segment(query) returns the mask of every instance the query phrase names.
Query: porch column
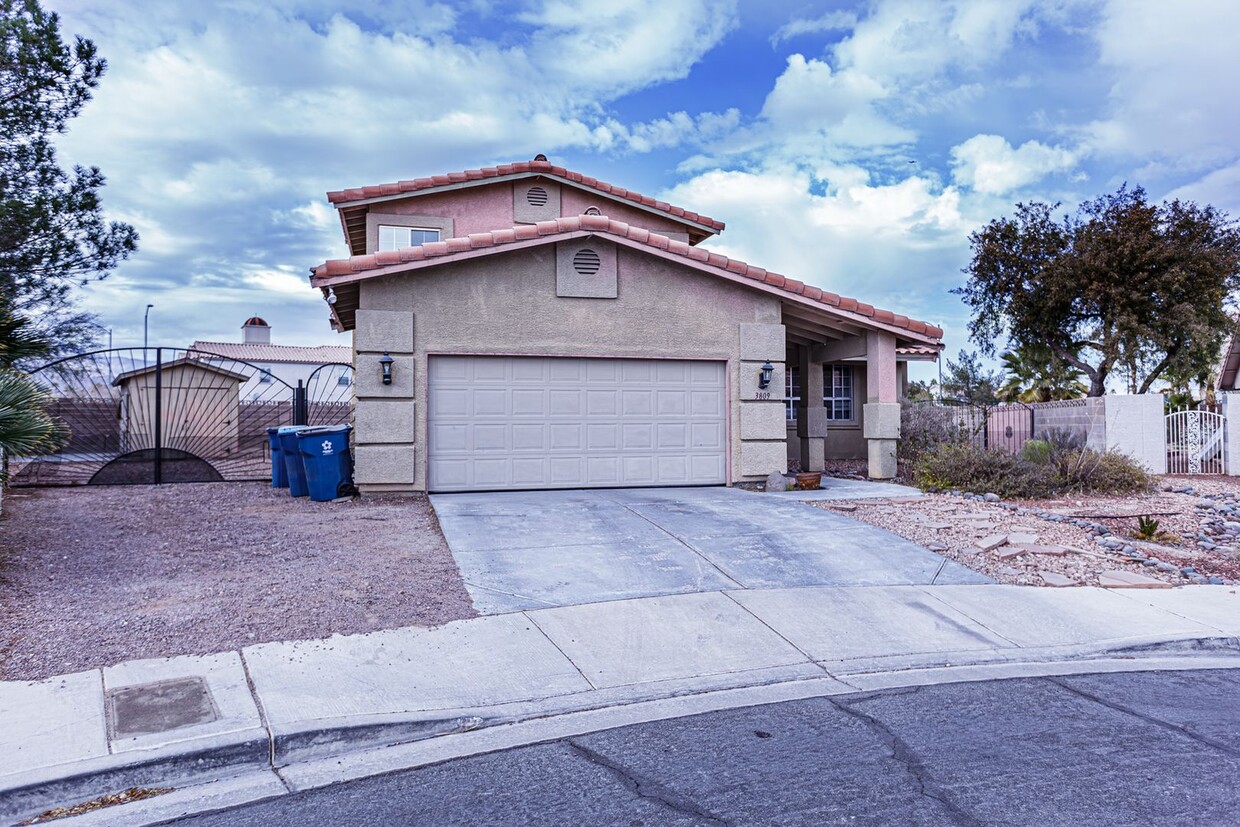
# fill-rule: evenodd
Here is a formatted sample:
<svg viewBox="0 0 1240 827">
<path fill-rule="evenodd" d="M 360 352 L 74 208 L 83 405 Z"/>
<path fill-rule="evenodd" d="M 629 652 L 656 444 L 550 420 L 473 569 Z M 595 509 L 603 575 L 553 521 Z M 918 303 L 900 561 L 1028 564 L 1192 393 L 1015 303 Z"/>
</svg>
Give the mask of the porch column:
<svg viewBox="0 0 1240 827">
<path fill-rule="evenodd" d="M 898 372 L 896 354 L 896 339 L 894 335 L 880 330 L 866 333 L 867 401 L 863 409 L 863 435 L 867 441 L 868 451 L 869 476 L 873 479 L 891 479 L 897 475 L 897 444 L 900 434 L 900 407 L 898 392 Z"/>
<path fill-rule="evenodd" d="M 801 466 L 803 471 L 822 471 L 825 467 L 825 438 L 827 434 L 827 413 L 823 404 L 824 386 L 823 363 L 815 360 L 811 348 L 803 347 L 799 349 L 799 367 L 801 387 L 801 398 L 797 412 L 797 431 L 801 447 Z"/>
</svg>

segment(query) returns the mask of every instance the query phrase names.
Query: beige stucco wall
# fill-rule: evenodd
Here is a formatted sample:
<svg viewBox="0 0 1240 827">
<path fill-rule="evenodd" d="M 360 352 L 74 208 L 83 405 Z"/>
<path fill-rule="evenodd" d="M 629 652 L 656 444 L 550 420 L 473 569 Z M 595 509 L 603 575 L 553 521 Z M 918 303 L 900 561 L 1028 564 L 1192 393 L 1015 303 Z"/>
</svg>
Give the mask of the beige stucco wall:
<svg viewBox="0 0 1240 827">
<path fill-rule="evenodd" d="M 777 363 L 774 400 L 760 401 L 756 388 L 756 353 L 768 354 L 766 339 L 783 336 L 778 299 L 628 248 L 617 248 L 617 298 L 556 297 L 557 245 L 552 244 L 362 282 L 355 339 L 357 379 L 357 480 L 363 491 L 426 489 L 426 383 L 428 354 L 485 354 L 689 358 L 727 361 L 730 386 L 730 458 L 732 479 L 758 478 L 783 465 L 782 426 L 767 435 L 761 424 L 779 420 L 747 413 L 745 433 L 769 438 L 742 440 L 741 405 L 782 406 L 783 363 Z M 367 409 L 402 398 L 413 410 L 413 444 L 404 440 L 408 418 L 374 415 Z M 378 376 L 377 356 L 387 349 L 397 361 L 394 385 L 386 388 L 366 377 Z M 403 334 L 405 323 L 412 325 L 412 351 L 407 357 L 388 345 Z"/>
</svg>

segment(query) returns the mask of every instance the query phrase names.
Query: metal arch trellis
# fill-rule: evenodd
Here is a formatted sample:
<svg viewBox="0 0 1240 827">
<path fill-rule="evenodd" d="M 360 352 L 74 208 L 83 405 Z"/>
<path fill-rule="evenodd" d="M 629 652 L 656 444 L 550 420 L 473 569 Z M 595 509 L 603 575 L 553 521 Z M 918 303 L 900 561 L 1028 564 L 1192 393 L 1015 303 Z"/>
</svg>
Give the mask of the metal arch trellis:
<svg viewBox="0 0 1240 827">
<path fill-rule="evenodd" d="M 1222 414 L 1207 410 L 1183 410 L 1170 413 L 1166 417 L 1167 473 L 1172 474 L 1205 475 L 1222 475 L 1227 473 L 1225 445 L 1226 417 Z"/>
<path fill-rule="evenodd" d="M 264 480 L 270 473 L 267 427 L 296 424 L 336 424 L 349 420 L 350 406 L 336 394 L 314 394 L 305 383 L 291 384 L 259 365 L 203 350 L 154 347 L 100 350 L 58 359 L 31 372 L 31 377 L 45 389 L 49 398 L 49 411 L 65 433 L 60 446 L 53 454 L 9 457 L 10 485 L 19 486 Z M 350 367 L 330 366 L 337 372 Z M 312 383 L 320 367 L 310 373 Z"/>
</svg>

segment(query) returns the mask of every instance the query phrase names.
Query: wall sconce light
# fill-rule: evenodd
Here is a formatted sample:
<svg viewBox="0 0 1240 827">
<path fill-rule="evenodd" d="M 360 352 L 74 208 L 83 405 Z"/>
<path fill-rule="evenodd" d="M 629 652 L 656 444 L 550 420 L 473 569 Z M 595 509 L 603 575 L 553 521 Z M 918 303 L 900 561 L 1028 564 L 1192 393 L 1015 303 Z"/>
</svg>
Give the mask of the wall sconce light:
<svg viewBox="0 0 1240 827">
<path fill-rule="evenodd" d="M 385 351 L 382 357 L 378 360 L 381 368 L 382 378 L 382 384 L 389 385 L 392 383 L 392 370 L 394 359 Z"/>
<path fill-rule="evenodd" d="M 335 305 L 337 301 L 337 297 L 335 293 L 334 288 L 329 286 L 327 293 L 325 297 L 326 302 L 330 305 Z"/>
<path fill-rule="evenodd" d="M 774 367 L 768 359 L 760 370 L 758 380 L 758 385 L 760 389 L 765 389 L 769 387 L 772 381 Z"/>
</svg>

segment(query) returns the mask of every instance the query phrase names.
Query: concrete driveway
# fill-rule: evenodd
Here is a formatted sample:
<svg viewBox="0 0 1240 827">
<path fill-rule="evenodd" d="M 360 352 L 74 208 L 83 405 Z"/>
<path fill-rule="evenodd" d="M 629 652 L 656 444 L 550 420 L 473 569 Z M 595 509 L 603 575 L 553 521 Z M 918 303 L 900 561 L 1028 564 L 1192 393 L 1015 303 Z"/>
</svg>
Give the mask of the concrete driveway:
<svg viewBox="0 0 1240 827">
<path fill-rule="evenodd" d="M 431 502 L 478 611 L 485 614 L 640 597 L 725 590 L 825 586 L 964 584 L 992 582 L 988 578 L 881 529 L 800 502 L 723 487 L 698 488 L 577 490 L 432 495 Z"/>
</svg>

